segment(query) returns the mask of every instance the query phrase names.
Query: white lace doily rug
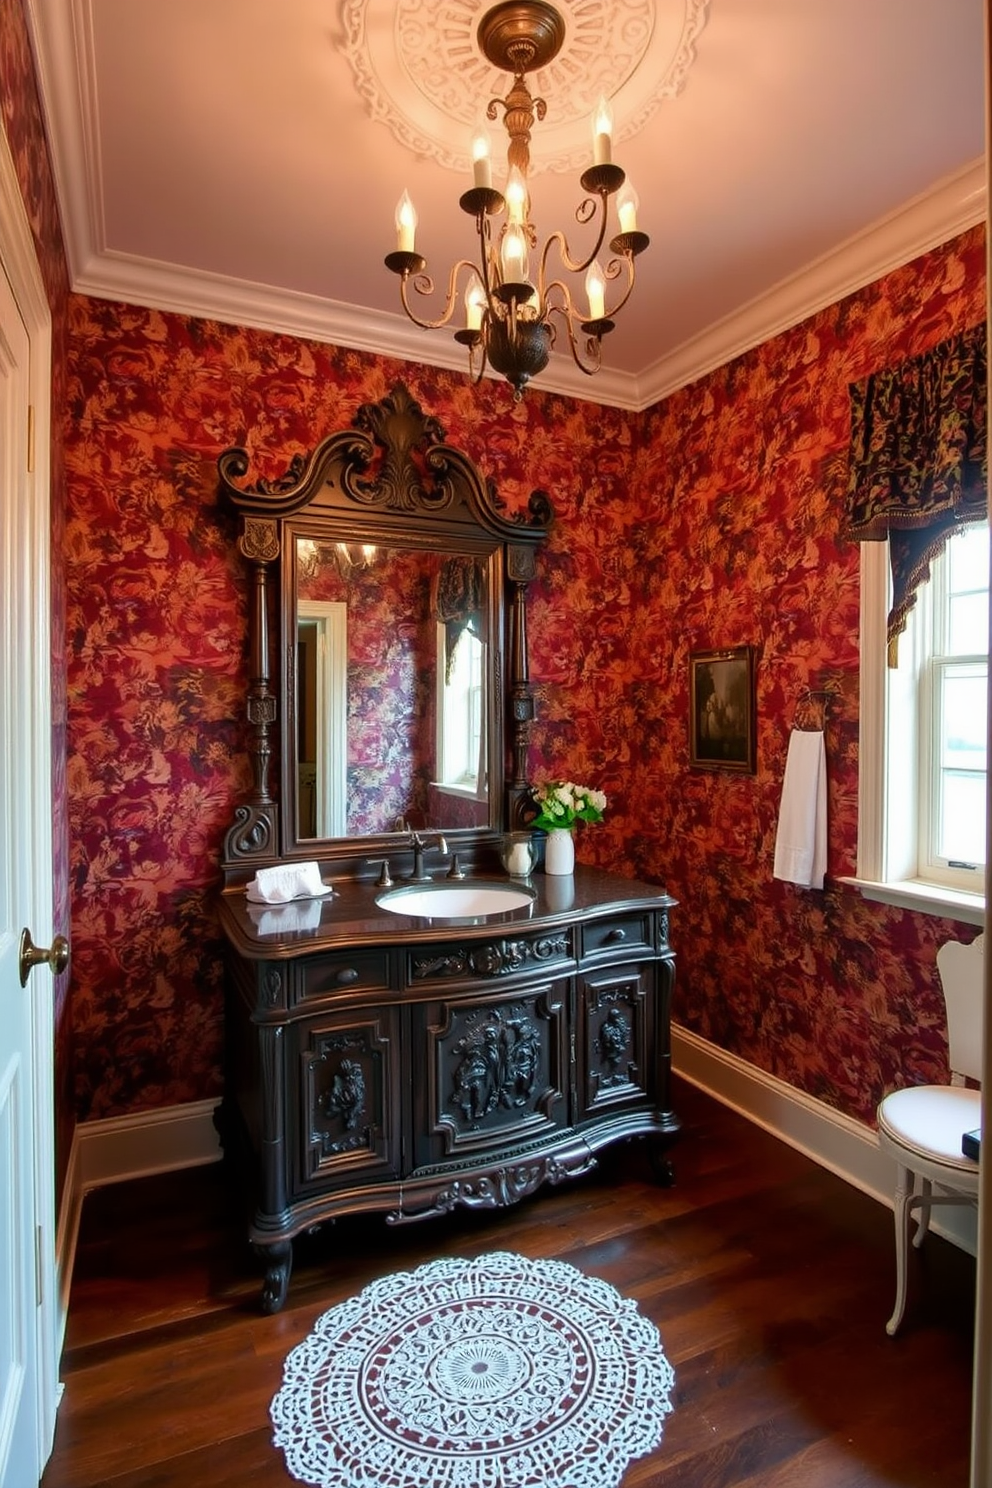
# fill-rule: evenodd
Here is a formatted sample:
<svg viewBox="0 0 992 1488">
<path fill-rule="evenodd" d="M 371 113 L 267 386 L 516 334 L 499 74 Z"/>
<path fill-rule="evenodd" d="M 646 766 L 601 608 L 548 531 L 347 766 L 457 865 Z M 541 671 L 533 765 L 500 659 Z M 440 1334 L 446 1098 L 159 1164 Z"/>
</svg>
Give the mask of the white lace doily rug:
<svg viewBox="0 0 992 1488">
<path fill-rule="evenodd" d="M 614 1288 L 566 1263 L 495 1251 L 472 1260 L 441 1260 L 381 1279 L 319 1318 L 312 1333 L 287 1357 L 282 1385 L 271 1405 L 275 1445 L 283 1450 L 292 1477 L 321 1488 L 616 1488 L 630 1460 L 652 1451 L 661 1438 L 675 1378 L 654 1325 Z"/>
</svg>

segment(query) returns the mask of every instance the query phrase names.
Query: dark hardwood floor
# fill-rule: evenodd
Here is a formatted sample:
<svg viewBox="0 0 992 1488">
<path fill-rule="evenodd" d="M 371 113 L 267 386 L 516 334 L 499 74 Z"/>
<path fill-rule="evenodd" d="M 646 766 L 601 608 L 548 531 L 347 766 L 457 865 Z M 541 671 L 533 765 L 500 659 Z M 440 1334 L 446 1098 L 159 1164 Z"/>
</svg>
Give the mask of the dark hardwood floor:
<svg viewBox="0 0 992 1488">
<path fill-rule="evenodd" d="M 675 1406 L 658 1449 L 629 1467 L 623 1488 L 878 1488 L 882 1485 L 966 1487 L 968 1471 L 974 1261 L 934 1236 L 912 1257 L 910 1304 L 900 1337 L 885 1336 L 895 1280 L 891 1213 L 692 1088 L 677 1081 L 675 1102 L 685 1128 L 673 1152 L 677 1182 L 668 1190 L 655 1184 L 645 1145 L 636 1141 L 604 1156 L 595 1174 L 494 1215 L 466 1214 L 394 1230 L 377 1217 L 346 1220 L 299 1245 L 286 1309 L 272 1318 L 258 1312 L 259 1274 L 220 1164 L 97 1191 L 85 1201 L 62 1369 L 65 1391 L 44 1488 L 266 1488 L 292 1482 L 272 1442 L 267 1409 L 280 1384 L 283 1359 L 323 1312 L 379 1276 L 443 1255 L 471 1255 L 495 1248 L 564 1259 L 632 1296 L 657 1326 L 676 1375 Z"/>
</svg>

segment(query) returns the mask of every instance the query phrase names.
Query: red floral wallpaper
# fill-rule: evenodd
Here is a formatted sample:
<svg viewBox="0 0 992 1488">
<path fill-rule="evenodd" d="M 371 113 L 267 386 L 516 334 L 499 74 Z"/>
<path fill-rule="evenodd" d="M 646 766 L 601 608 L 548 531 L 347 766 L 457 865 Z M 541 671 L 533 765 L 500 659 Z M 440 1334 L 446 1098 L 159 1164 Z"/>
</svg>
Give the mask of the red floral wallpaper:
<svg viewBox="0 0 992 1488">
<path fill-rule="evenodd" d="M 51 571 L 51 693 L 52 727 L 53 926 L 34 927 L 36 940 L 50 937 L 48 932 L 70 934 L 66 762 L 65 591 L 62 564 L 65 513 L 64 504 L 65 477 L 60 413 L 65 399 L 68 276 L 57 204 L 40 109 L 25 18 L 20 0 L 0 0 L 0 110 L 34 243 L 52 318 L 52 429 L 50 459 Z M 55 978 L 54 1049 L 59 1190 L 65 1174 L 73 1125 L 71 1027 L 68 973 Z"/>
<path fill-rule="evenodd" d="M 56 929 L 68 928 L 71 865 L 73 971 L 56 988 L 56 1076 L 62 1168 L 74 1114 L 84 1120 L 221 1093 L 220 947 L 213 912 L 221 838 L 247 779 L 240 724 L 245 671 L 245 596 L 230 514 L 217 508 L 215 458 L 232 443 L 253 449 L 260 476 L 281 474 L 290 456 L 349 423 L 359 403 L 380 398 L 399 378 L 494 480 L 512 509 L 537 485 L 551 492 L 558 515 L 529 607 L 533 674 L 540 691 L 533 773 L 570 776 L 608 791 L 607 821 L 579 836 L 579 857 L 665 883 L 681 902 L 672 922 L 680 958 L 675 1018 L 731 1051 L 867 1122 L 883 1088 L 945 1073 L 944 1027 L 933 956 L 941 940 L 968 927 L 868 903 L 836 882 L 854 867 L 856 845 L 858 552 L 839 537 L 848 384 L 985 316 L 984 233 L 975 229 L 637 416 L 532 391 L 515 407 L 505 387 L 283 337 L 68 295 L 67 271 L 21 0 L 0 0 L 0 105 L 53 312 L 52 652 Z M 771 879 L 774 832 L 788 733 L 803 686 L 828 686 L 837 693 L 827 724 L 831 852 L 825 893 L 802 892 Z M 758 770 L 753 778 L 688 769 L 688 653 L 747 642 L 757 648 Z"/>
<path fill-rule="evenodd" d="M 985 318 L 985 233 L 976 229 L 673 396 L 647 416 L 640 456 L 640 512 L 629 537 L 641 578 L 631 711 L 647 747 L 624 762 L 620 824 L 636 872 L 662 878 L 680 902 L 678 1019 L 715 1043 L 867 1122 L 882 1092 L 897 1084 L 947 1076 L 944 1015 L 934 961 L 937 946 L 952 934 L 973 938 L 972 928 L 871 904 L 835 880 L 855 870 L 857 841 L 859 553 L 840 534 L 849 423 L 848 384 Z M 789 732 L 798 699 L 806 686 L 833 691 L 826 731 L 829 784 L 829 875 L 825 893 L 799 890 L 771 878 L 775 831 Z M 748 643 L 757 651 L 758 769 L 754 778 L 687 769 L 688 655 L 694 650 Z M 624 848 L 620 838 L 595 848 L 616 860 Z"/>
<path fill-rule="evenodd" d="M 858 550 L 840 539 L 848 383 L 984 315 L 984 234 L 976 229 L 637 416 L 532 391 L 515 407 L 506 387 L 255 331 L 74 297 L 67 416 L 70 759 L 78 1115 L 88 1117 L 220 1094 L 220 950 L 212 909 L 221 839 L 246 778 L 240 721 L 245 671 L 244 579 L 234 555 L 233 521 L 217 504 L 214 460 L 232 443 L 253 449 L 257 474 L 271 476 L 401 379 L 518 508 L 538 484 L 550 492 L 558 514 L 530 603 L 530 645 L 541 714 L 533 736 L 533 773 L 567 776 L 604 789 L 611 799 L 605 822 L 580 834 L 579 858 L 664 883 L 681 902 L 672 924 L 679 955 L 676 1020 L 763 1068 L 867 1122 L 885 1086 L 945 1073 L 943 1016 L 934 967 L 936 946 L 960 926 L 867 903 L 835 881 L 854 868 L 856 846 Z M 835 690 L 826 736 L 830 782 L 830 878 L 824 894 L 797 890 L 771 879 L 774 832 L 789 730 L 802 687 Z M 688 769 L 688 653 L 746 643 L 757 651 L 758 770 L 754 777 Z"/>
</svg>

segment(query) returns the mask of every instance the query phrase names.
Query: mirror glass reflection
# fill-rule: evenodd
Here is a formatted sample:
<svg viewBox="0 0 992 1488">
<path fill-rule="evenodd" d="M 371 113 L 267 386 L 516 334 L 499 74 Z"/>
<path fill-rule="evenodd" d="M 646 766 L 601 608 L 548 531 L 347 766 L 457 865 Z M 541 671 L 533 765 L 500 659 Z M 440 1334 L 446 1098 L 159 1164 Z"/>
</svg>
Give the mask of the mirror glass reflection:
<svg viewBox="0 0 992 1488">
<path fill-rule="evenodd" d="M 296 745 L 298 833 L 299 839 L 354 837 L 408 830 L 452 830 L 490 825 L 487 758 L 490 674 L 486 559 L 477 555 L 335 541 L 296 535 Z"/>
</svg>

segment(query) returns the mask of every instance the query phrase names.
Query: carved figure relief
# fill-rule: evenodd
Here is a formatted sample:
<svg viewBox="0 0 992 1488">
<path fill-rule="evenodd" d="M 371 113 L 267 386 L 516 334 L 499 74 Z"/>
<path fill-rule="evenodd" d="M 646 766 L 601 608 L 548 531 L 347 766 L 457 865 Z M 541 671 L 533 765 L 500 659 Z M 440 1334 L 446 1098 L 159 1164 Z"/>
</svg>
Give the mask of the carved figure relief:
<svg viewBox="0 0 992 1488">
<path fill-rule="evenodd" d="M 630 1023 L 617 1006 L 613 1006 L 601 1024 L 597 1046 L 597 1050 L 606 1069 L 600 1075 L 600 1086 L 612 1088 L 629 1083 L 629 1076 L 625 1057 L 631 1046 L 632 1040 Z"/>
<path fill-rule="evenodd" d="M 453 1088 L 450 1101 L 461 1113 L 465 1122 L 478 1123 L 498 1108 L 510 1109 L 525 1106 L 533 1097 L 539 1067 L 541 1047 L 539 1031 L 532 1021 L 524 1015 L 505 1016 L 494 1009 L 481 1024 L 459 1038 L 453 1049 L 457 1062 L 453 1075 Z"/>
<path fill-rule="evenodd" d="M 325 1115 L 341 1117 L 346 1130 L 351 1131 L 357 1126 L 359 1118 L 364 1114 L 366 1092 L 364 1076 L 360 1062 L 345 1058 L 333 1078 L 332 1084 L 325 1101 Z"/>
<path fill-rule="evenodd" d="M 367 1071 L 378 1058 L 377 1050 L 370 1048 L 366 1039 L 352 1032 L 329 1035 L 319 1040 L 315 1055 L 309 1062 L 309 1101 L 312 1128 L 311 1145 L 325 1157 L 331 1157 L 363 1148 L 373 1149 L 379 1129 L 375 1112 L 367 1110 L 370 1094 Z"/>
</svg>

